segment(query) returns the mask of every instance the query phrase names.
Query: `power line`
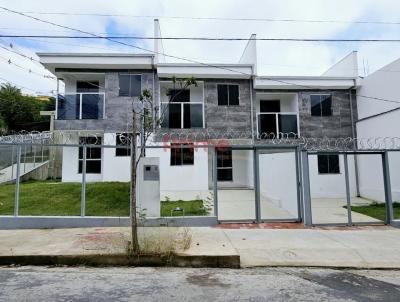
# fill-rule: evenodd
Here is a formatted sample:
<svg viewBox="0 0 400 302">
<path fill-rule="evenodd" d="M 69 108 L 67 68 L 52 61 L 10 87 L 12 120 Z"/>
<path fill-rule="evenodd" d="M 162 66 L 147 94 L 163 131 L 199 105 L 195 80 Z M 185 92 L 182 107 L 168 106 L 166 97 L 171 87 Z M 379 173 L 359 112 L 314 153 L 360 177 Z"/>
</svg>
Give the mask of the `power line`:
<svg viewBox="0 0 400 302">
<path fill-rule="evenodd" d="M 248 76 L 250 79 L 253 75 L 226 67 L 206 63 L 193 60 L 186 58 L 168 54 L 156 51 L 151 50 L 138 46 L 119 41 L 111 38 L 107 37 L 100 36 L 93 33 L 67 26 L 59 24 L 32 16 L 0 6 L 0 8 L 6 11 L 19 15 L 44 23 L 52 25 L 57 27 L 66 29 L 74 31 L 91 36 L 96 37 L 100 37 L 109 41 L 137 49 L 155 54 L 162 55 L 166 57 L 186 61 L 192 63 L 224 70 Z M 321 90 L 315 88 L 315 87 L 293 83 L 285 81 L 272 78 L 263 77 L 271 81 L 288 85 L 294 85 L 298 87 L 302 87 L 308 89 L 317 90 Z M 400 103 L 400 101 L 389 100 L 365 96 L 361 97 L 368 98 L 383 101 L 391 102 Z"/>
<path fill-rule="evenodd" d="M 17 84 L 9 80 L 2 77 L 0 77 L 0 81 L 2 81 L 6 83 L 9 83 L 19 88 L 25 89 L 33 92 L 37 94 L 45 94 L 48 92 L 43 92 L 37 91 L 33 89 Z M 49 91 L 49 93 L 53 94 L 54 91 Z"/>
<path fill-rule="evenodd" d="M 96 36 L 82 36 L 60 35 L 23 35 L 1 34 L 0 35 L 1 38 L 33 38 L 56 39 L 124 39 L 147 40 L 183 40 L 206 41 L 248 41 L 250 38 L 242 38 L 234 37 L 230 38 L 214 37 L 155 37 L 133 36 L 104 36 L 91 33 Z M 296 42 L 335 42 L 333 43 L 342 42 L 393 42 L 397 43 L 400 42 L 400 39 L 338 39 L 316 38 L 255 38 L 251 40 L 264 41 L 273 41 Z"/>
<path fill-rule="evenodd" d="M 173 16 L 151 15 L 143 15 L 121 14 L 113 14 L 91 13 L 82 13 L 60 12 L 46 12 L 28 11 L 24 11 L 20 12 L 25 14 L 42 15 L 55 15 L 78 16 L 107 17 L 127 17 L 131 18 L 152 19 L 167 19 L 190 20 L 204 20 L 227 21 L 246 21 L 269 22 L 275 22 L 298 23 L 335 23 L 358 24 L 365 24 L 388 25 L 400 25 L 400 21 L 358 20 L 353 21 L 347 20 L 338 20 L 306 19 L 284 18 L 248 18 L 226 17 L 206 17 L 184 16 Z"/>
</svg>

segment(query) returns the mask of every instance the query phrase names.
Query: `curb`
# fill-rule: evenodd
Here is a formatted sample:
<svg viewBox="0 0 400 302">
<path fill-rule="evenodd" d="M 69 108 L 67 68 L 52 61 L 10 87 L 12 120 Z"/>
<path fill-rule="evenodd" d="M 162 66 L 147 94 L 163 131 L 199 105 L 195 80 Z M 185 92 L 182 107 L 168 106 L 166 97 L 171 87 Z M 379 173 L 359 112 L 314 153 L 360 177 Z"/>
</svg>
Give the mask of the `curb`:
<svg viewBox="0 0 400 302">
<path fill-rule="evenodd" d="M 176 267 L 217 268 L 240 268 L 240 255 L 209 256 L 199 255 L 200 256 L 180 255 L 163 256 L 161 255 L 148 255 L 130 256 L 123 254 L 109 254 L 105 255 L 97 254 L 93 255 L 37 255 L 15 256 L 0 256 L 0 265 L 63 265 L 74 266 L 78 265 L 95 266 L 148 266 L 159 267 L 163 266 Z"/>
</svg>

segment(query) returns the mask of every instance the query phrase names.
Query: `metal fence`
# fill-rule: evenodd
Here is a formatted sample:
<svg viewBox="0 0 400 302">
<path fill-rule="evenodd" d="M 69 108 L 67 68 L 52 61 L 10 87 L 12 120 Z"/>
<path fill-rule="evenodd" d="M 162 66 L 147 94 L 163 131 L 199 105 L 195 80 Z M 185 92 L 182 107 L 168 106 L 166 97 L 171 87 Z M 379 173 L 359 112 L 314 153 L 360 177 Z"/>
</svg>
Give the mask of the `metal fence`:
<svg viewBox="0 0 400 302">
<path fill-rule="evenodd" d="M 162 171 L 160 179 L 160 201 L 198 201 L 209 208 L 200 225 L 222 222 L 303 222 L 307 225 L 353 225 L 398 223 L 400 216 L 394 209 L 399 199 L 397 170 L 393 163 L 399 163 L 400 148 L 395 150 L 397 139 L 375 140 L 376 144 L 368 144 L 369 150 L 348 150 L 356 143 L 367 148 L 360 141 L 348 140 L 343 144 L 329 140 L 280 138 L 265 142 L 252 143 L 237 141 L 206 140 L 193 145 L 193 141 L 174 140 L 175 144 L 182 145 L 187 149 L 195 148 L 202 149 L 204 153 L 194 155 L 195 164 L 185 165 L 183 157 L 175 157 L 182 161 L 178 168 L 171 160 L 173 146 L 168 142 L 151 143 L 144 148 L 145 157 L 159 157 Z M 33 136 L 16 136 L 0 139 L 2 165 L 0 171 L 0 229 L 8 224 L 12 226 L 33 226 L 34 222 L 25 224 L 26 219 L 35 219 L 38 226 L 113 226 L 129 224 L 130 208 L 130 176 L 131 144 L 130 135 L 117 138 L 104 135 L 86 135 L 87 139 L 82 141 L 76 133 L 62 136 L 68 139 L 66 143 L 50 134 Z M 340 172 L 333 175 L 313 175 L 318 167 L 315 157 L 321 155 L 337 155 L 341 165 Z M 357 211 L 375 204 L 384 207 L 384 217 L 377 219 Z M 334 178 L 339 182 L 330 195 L 320 195 L 329 191 L 323 186 L 332 184 Z M 364 168 L 376 163 L 370 179 L 362 179 L 368 172 Z M 176 212 L 187 219 L 184 223 L 191 224 L 188 213 Z M 371 181 L 377 183 L 376 192 L 369 189 Z M 391 147 L 376 150 L 371 147 Z M 315 182 L 321 189 L 315 191 Z M 360 187 L 360 181 L 368 184 Z M 394 190 L 391 180 L 395 181 Z"/>
</svg>

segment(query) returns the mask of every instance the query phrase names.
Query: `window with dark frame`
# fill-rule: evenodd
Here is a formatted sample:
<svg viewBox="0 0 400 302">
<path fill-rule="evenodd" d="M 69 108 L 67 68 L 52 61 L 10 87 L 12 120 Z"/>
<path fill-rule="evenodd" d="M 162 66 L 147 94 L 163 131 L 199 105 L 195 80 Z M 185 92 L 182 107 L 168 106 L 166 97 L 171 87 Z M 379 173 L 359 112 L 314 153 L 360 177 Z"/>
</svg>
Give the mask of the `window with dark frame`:
<svg viewBox="0 0 400 302">
<path fill-rule="evenodd" d="M 116 149 L 115 154 L 117 157 L 130 156 L 131 156 L 131 151 L 130 146 L 132 135 L 133 134 L 127 133 L 117 133 L 116 136 Z"/>
<path fill-rule="evenodd" d="M 233 179 L 232 157 L 232 149 L 230 148 L 220 148 L 218 149 L 217 150 L 217 180 L 220 181 L 232 181 Z"/>
<path fill-rule="evenodd" d="M 101 152 L 102 154 L 101 148 L 88 146 L 86 148 L 86 174 L 101 174 L 101 161 L 102 157 Z M 102 139 L 99 137 L 79 137 L 79 144 L 94 145 L 101 145 Z M 83 147 L 79 147 L 78 173 L 81 174 L 83 165 Z"/>
<path fill-rule="evenodd" d="M 239 85 L 237 84 L 218 84 L 217 86 L 218 100 L 218 105 L 221 106 L 235 106 L 239 105 Z"/>
<path fill-rule="evenodd" d="M 129 96 L 131 97 L 140 96 L 141 92 L 141 75 L 125 74 L 119 74 L 119 96 Z"/>
<path fill-rule="evenodd" d="M 319 174 L 339 174 L 340 172 L 339 159 L 339 155 L 333 155 L 329 154 L 329 155 L 322 154 L 321 156 L 321 154 L 317 156 L 318 162 L 318 170 Z"/>
<path fill-rule="evenodd" d="M 194 151 L 193 144 L 192 144 L 186 143 L 188 144 L 171 144 L 171 153 L 170 164 L 171 166 L 192 165 L 194 164 Z"/>
<path fill-rule="evenodd" d="M 332 114 L 332 95 L 312 95 L 310 96 L 311 102 L 311 115 L 314 116 L 331 116 Z"/>
</svg>

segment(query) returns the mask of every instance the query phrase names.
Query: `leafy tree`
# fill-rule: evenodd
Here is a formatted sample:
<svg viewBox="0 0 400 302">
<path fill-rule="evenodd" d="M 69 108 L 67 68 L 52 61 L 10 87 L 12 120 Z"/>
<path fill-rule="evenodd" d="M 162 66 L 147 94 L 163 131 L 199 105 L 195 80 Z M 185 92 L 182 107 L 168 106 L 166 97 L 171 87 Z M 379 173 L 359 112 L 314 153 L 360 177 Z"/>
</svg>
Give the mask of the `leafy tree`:
<svg viewBox="0 0 400 302">
<path fill-rule="evenodd" d="M 44 117 L 40 116 L 40 110 L 47 110 L 49 105 L 49 101 L 40 100 L 32 96 L 28 96 L 22 95 L 20 89 L 8 83 L 0 86 L 0 115 L 8 131 L 19 131 L 24 130 L 28 131 L 37 130 L 38 125 L 42 123 L 41 128 L 48 129 L 48 117 Z"/>
</svg>

